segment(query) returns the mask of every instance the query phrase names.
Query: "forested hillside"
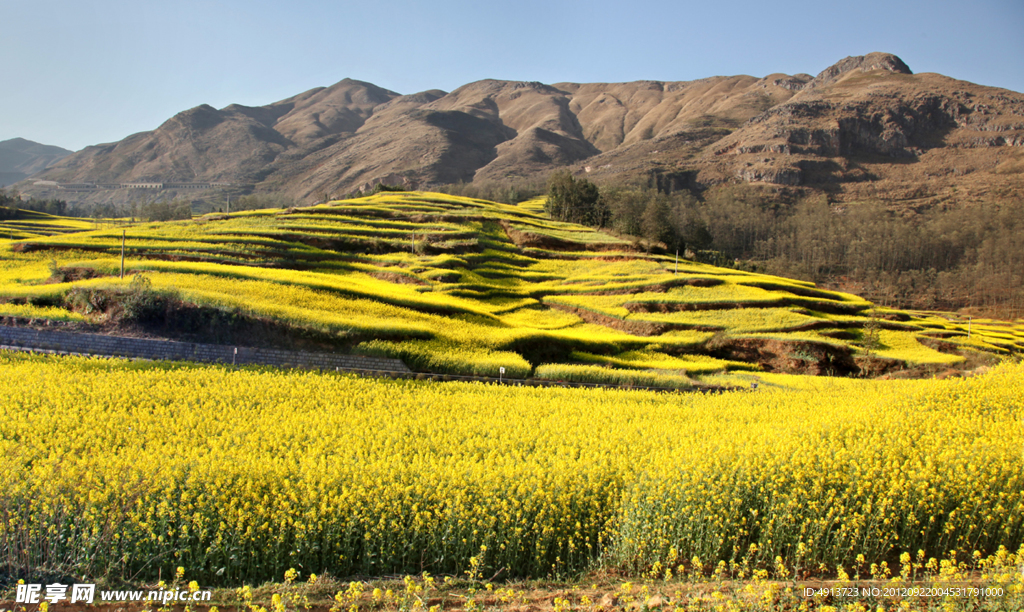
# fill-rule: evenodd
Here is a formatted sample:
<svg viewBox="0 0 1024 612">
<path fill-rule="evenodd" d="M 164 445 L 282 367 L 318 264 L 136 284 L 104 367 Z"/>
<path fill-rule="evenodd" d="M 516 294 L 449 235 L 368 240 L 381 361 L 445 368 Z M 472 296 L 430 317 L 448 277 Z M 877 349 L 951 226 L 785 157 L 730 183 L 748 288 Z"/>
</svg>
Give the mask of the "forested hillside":
<svg viewBox="0 0 1024 612">
<path fill-rule="evenodd" d="M 699 198 L 688 192 L 662 193 L 652 189 L 610 188 L 602 190 L 601 222 L 616 231 L 662 245 L 669 252 L 678 251 L 720 265 L 732 265 L 811 281 L 858 294 L 883 305 L 905 308 L 953 310 L 968 309 L 1006 318 L 1024 317 L 1024 245 L 1019 238 L 1024 232 L 1024 196 L 971 206 L 900 209 L 878 200 L 830 204 L 827 197 L 795 189 L 737 185 L 710 189 Z"/>
</svg>

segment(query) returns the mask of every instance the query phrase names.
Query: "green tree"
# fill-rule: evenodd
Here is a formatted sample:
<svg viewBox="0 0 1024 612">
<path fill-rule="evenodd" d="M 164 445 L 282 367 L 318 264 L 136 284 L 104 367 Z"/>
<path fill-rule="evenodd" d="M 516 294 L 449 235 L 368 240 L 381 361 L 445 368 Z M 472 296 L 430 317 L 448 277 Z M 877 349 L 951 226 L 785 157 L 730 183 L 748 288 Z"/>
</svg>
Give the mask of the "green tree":
<svg viewBox="0 0 1024 612">
<path fill-rule="evenodd" d="M 674 249 L 676 235 L 669 221 L 670 210 L 665 197 L 656 196 L 648 201 L 641 218 L 641 229 L 643 238 L 647 241 L 648 251 L 658 243 L 664 243 L 670 250 Z"/>
<path fill-rule="evenodd" d="M 620 232 L 639 237 L 642 233 L 641 222 L 647 201 L 647 195 L 638 189 L 614 188 L 601 193 L 602 204 L 606 209 L 611 227 Z"/>
<path fill-rule="evenodd" d="M 548 182 L 548 198 L 545 206 L 548 213 L 553 219 L 593 226 L 602 226 L 606 219 L 605 209 L 600 198 L 600 193 L 596 185 L 584 179 L 577 179 L 567 170 L 561 170 L 553 173 Z"/>
</svg>

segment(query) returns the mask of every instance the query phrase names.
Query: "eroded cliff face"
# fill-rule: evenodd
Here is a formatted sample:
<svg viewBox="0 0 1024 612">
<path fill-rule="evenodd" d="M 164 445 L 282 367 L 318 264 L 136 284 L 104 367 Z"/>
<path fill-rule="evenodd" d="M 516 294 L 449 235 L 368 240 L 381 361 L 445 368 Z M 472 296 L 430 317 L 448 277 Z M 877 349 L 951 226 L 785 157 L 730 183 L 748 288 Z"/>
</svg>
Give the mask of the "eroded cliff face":
<svg viewBox="0 0 1024 612">
<path fill-rule="evenodd" d="M 998 133 L 1019 130 L 1023 124 L 1015 125 L 1003 122 L 993 125 L 975 118 L 972 107 L 956 97 L 932 94 L 917 95 L 911 98 L 894 95 L 874 95 L 868 98 L 839 103 L 826 100 L 791 100 L 753 118 L 716 151 L 719 155 L 735 149 L 740 153 L 757 153 L 765 151 L 783 154 L 805 154 L 831 157 L 870 154 L 906 157 L 917 155 L 926 149 L 948 145 L 946 137 L 960 129 L 996 132 L 989 137 L 962 143 L 967 146 L 999 146 L 1007 144 L 1007 139 Z M 1009 134 L 1011 139 L 1019 138 L 1019 134 Z"/>
<path fill-rule="evenodd" d="M 938 190 L 955 187 L 948 181 L 943 185 L 942 177 L 982 173 L 993 175 L 993 181 L 1013 190 L 1021 184 L 1020 177 L 996 169 L 1017 157 L 1024 135 L 1024 96 L 1004 90 L 982 87 L 933 74 L 913 75 L 900 58 L 884 54 L 845 59 L 799 87 L 793 97 L 752 118 L 703 152 L 696 162 L 704 182 L 733 180 L 829 188 L 837 198 L 863 196 L 863 182 L 879 183 L 905 192 L 913 183 L 934 185 Z"/>
<path fill-rule="evenodd" d="M 511 182 L 540 178 L 565 166 L 598 182 L 619 183 L 658 177 L 674 188 L 700 189 L 718 183 L 740 181 L 827 189 L 837 197 L 861 197 L 863 185 L 893 180 L 901 185 L 942 183 L 943 177 L 986 176 L 1014 188 L 1020 181 L 1016 156 L 1024 145 L 1024 94 L 970 84 L 934 74 L 914 75 L 900 58 L 883 52 L 844 59 L 818 74 L 716 77 L 687 82 L 644 81 L 612 84 L 536 83 L 489 80 L 471 83 L 450 93 L 434 90 L 405 96 L 359 81 L 347 80 L 262 107 L 230 106 L 220 110 L 204 105 L 179 114 L 152 132 L 136 134 L 120 142 L 88 148 L 65 159 L 35 178 L 66 182 L 221 181 L 254 185 L 257 190 L 281 190 L 303 201 L 343 194 L 384 181 L 419 188 L 459 181 Z"/>
</svg>

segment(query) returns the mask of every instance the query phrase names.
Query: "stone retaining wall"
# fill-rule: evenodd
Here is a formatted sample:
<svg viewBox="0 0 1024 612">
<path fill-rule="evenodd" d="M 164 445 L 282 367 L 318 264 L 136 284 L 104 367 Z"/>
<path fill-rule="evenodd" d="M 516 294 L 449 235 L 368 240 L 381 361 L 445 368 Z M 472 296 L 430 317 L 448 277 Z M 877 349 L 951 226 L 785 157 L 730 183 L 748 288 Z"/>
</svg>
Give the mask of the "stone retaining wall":
<svg viewBox="0 0 1024 612">
<path fill-rule="evenodd" d="M 0 348 L 30 349 L 59 353 L 180 361 L 188 361 L 245 365 L 249 364 L 322 369 L 365 370 L 410 373 L 409 369 L 401 360 L 352 355 L 217 345 L 67 332 L 46 331 L 20 327 L 0 326 Z"/>
</svg>

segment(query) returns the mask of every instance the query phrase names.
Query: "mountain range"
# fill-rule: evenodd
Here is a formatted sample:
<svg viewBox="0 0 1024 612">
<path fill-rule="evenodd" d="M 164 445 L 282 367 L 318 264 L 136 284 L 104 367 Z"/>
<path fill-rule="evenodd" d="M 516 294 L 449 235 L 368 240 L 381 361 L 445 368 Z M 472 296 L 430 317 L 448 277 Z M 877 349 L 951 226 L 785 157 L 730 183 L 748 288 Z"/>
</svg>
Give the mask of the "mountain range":
<svg viewBox="0 0 1024 612">
<path fill-rule="evenodd" d="M 14 138 L 0 142 L 0 188 L 17 183 L 31 175 L 42 171 L 57 161 L 71 154 L 71 151 L 59 147 L 41 144 L 21 138 Z"/>
<path fill-rule="evenodd" d="M 1020 193 L 1024 182 L 1024 94 L 975 84 L 932 73 L 914 74 L 900 58 L 883 52 L 843 59 L 817 75 L 718 76 L 687 82 L 640 81 L 627 83 L 555 84 L 494 80 L 473 82 L 448 93 L 435 89 L 405 96 L 369 83 L 348 79 L 264 106 L 231 105 L 219 110 L 205 104 L 179 113 L 154 130 L 132 135 L 119 142 L 91 146 L 37 170 L 32 179 L 19 185 L 26 192 L 53 189 L 32 181 L 67 183 L 218 182 L 251 185 L 254 190 L 281 192 L 306 203 L 339 196 L 383 182 L 421 188 L 459 182 L 538 182 L 555 168 L 565 167 L 600 184 L 644 182 L 665 188 L 698 190 L 724 183 L 757 183 L 824 191 L 837 201 L 877 198 L 916 205 L 993 199 Z M 111 198 L 98 193 L 81 197 Z"/>
</svg>

